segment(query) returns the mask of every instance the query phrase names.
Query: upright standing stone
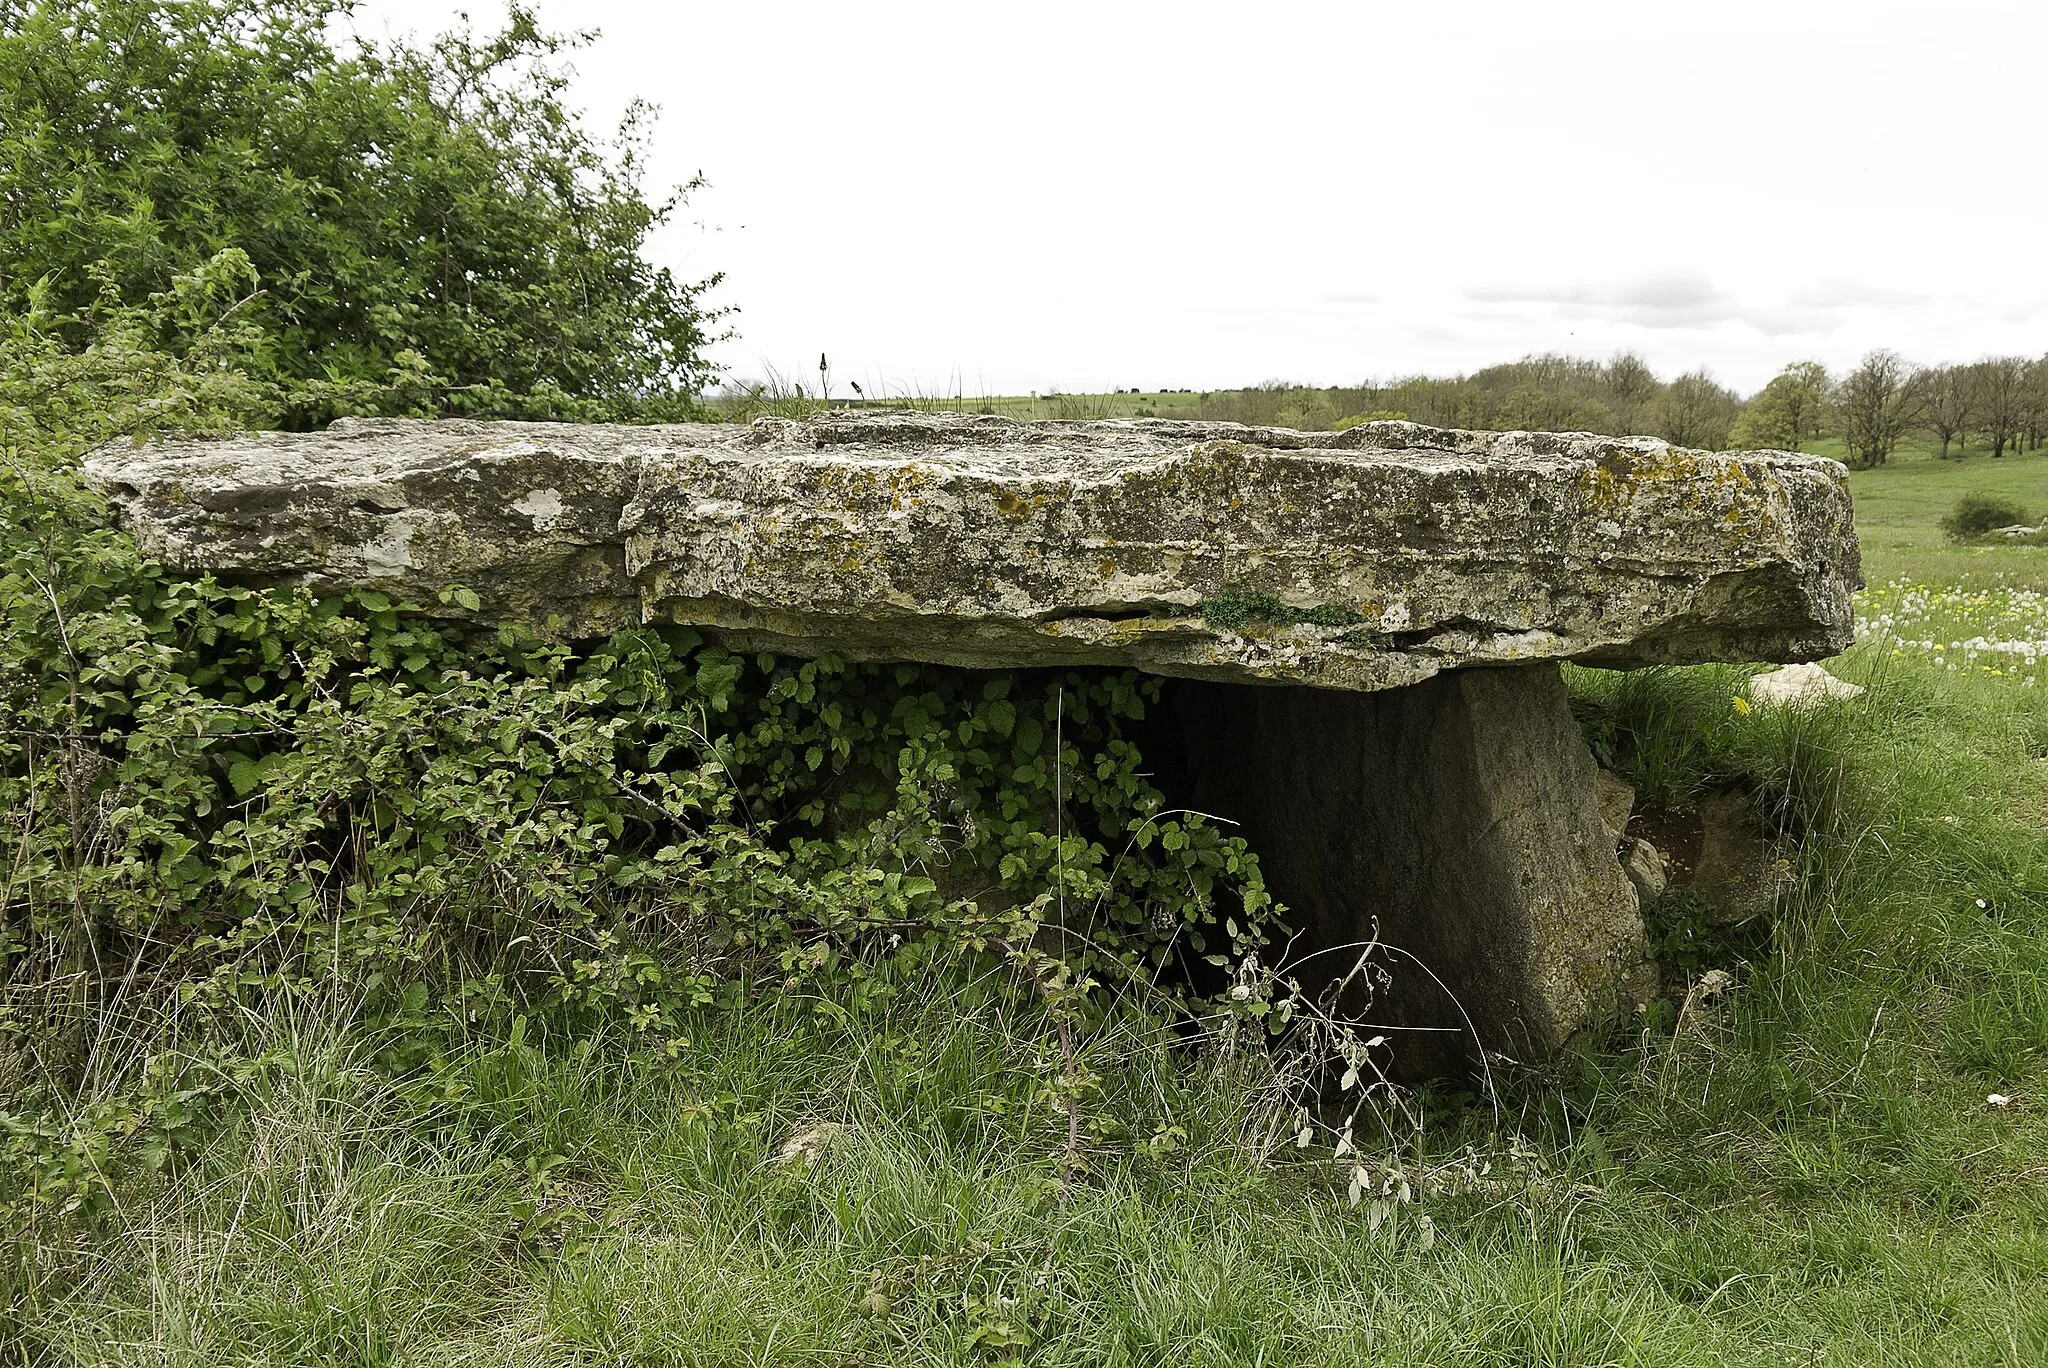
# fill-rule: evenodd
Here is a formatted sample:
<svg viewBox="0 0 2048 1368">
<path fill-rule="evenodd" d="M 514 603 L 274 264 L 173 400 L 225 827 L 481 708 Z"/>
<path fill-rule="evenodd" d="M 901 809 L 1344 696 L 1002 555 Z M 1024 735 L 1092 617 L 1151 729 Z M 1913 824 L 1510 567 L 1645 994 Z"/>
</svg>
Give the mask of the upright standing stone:
<svg viewBox="0 0 2048 1368">
<path fill-rule="evenodd" d="M 1292 909 L 1302 937 L 1291 958 L 1317 956 L 1307 984 L 1348 971 L 1367 944 L 1393 977 L 1395 987 L 1369 1003 L 1355 993 L 1346 1005 L 1402 1036 L 1394 1058 L 1409 1072 L 1436 1072 L 1484 1050 L 1525 1060 L 1540 1058 L 1590 1019 L 1631 1005 L 1654 987 L 1634 890 L 1619 864 L 1597 802 L 1596 767 L 1573 720 L 1556 665 L 1542 664 L 1447 673 L 1414 687 L 1369 695 L 1228 685 L 1182 685 L 1172 692 L 1184 748 L 1171 758 L 1194 807 L 1235 821 L 1261 858 L 1270 890 Z"/>
</svg>

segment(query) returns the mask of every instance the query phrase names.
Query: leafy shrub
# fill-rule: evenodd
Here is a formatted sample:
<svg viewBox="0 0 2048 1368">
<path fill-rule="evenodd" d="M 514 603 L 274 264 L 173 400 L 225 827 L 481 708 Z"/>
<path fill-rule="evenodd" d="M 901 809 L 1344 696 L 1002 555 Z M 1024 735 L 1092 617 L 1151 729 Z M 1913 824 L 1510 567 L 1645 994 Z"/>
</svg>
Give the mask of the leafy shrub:
<svg viewBox="0 0 2048 1368">
<path fill-rule="evenodd" d="M 305 426 L 338 413 L 603 418 L 693 417 L 713 312 L 639 250 L 676 204 L 640 194 L 636 109 L 617 156 L 590 142 L 561 103 L 560 47 L 518 5 L 496 39 L 446 38 L 429 50 L 329 40 L 351 0 L 34 0 L 0 25 L 0 200 L 13 207 L 0 289 L 0 1224 L 30 1207 L 93 1214 L 128 1175 L 172 1163 L 249 1066 L 237 1025 L 336 1009 L 383 1041 L 382 1070 L 417 1079 L 466 1036 L 621 1033 L 644 1063 L 673 1062 L 690 1010 L 780 994 L 836 1019 L 884 1002 L 957 959 L 1059 1021 L 1053 1094 L 1070 1112 L 1090 1085 L 1071 1027 L 1102 1008 L 1098 982 L 1135 986 L 1154 1010 L 1188 999 L 1153 982 L 1172 960 L 1231 965 L 1263 943 L 1276 913 L 1245 843 L 1196 815 L 1166 811 L 1132 739 L 1159 686 L 1129 673 L 1009 675 L 736 655 L 685 630 L 627 632 L 577 649 L 464 626 L 372 592 L 323 599 L 171 574 L 141 557 L 77 474 L 81 455 L 100 442 L 240 427 Z M 1239 988 L 1226 1010 L 1261 1016 L 1266 992 Z"/>
<path fill-rule="evenodd" d="M 1939 521 L 1943 532 L 1950 540 L 1960 542 L 1981 538 L 2002 527 L 2031 524 L 2031 517 L 2023 507 L 2007 499 L 1974 493 L 1963 495 L 1949 512 Z"/>
<path fill-rule="evenodd" d="M 143 559 L 76 474 L 80 455 L 101 441 L 250 422 L 273 394 L 234 365 L 264 335 L 233 310 L 244 261 L 228 252 L 140 312 L 108 301 L 88 347 L 74 352 L 29 317 L 0 343 L 0 1213 L 22 1201 L 91 1209 L 125 1170 L 158 1165 L 202 1129 L 211 1083 L 193 1072 L 152 1070 L 146 1051 L 115 1067 L 100 1056 L 110 1022 L 146 1037 L 156 1021 L 184 1032 L 339 994 L 369 1023 L 389 1023 L 388 1069 L 418 1071 L 465 1034 L 526 1028 L 624 1031 L 654 1061 L 676 1047 L 677 1020 L 697 1006 L 763 992 L 806 995 L 829 1015 L 887 998 L 942 959 L 992 955 L 1024 996 L 1083 1013 L 1094 981 L 1148 984 L 1173 958 L 1231 963 L 1262 944 L 1276 913 L 1246 845 L 1196 815 L 1168 812 L 1131 737 L 1159 685 L 1130 673 L 1015 675 L 738 655 L 683 629 L 629 631 L 579 649 L 463 627 L 370 591 L 329 598 L 180 577 Z M 213 318 L 176 357 L 148 345 L 171 312 Z M 64 1090 L 97 1078 L 90 1107 Z"/>
<path fill-rule="evenodd" d="M 340 413 L 425 411 L 530 416 L 686 415 L 711 369 L 703 353 L 718 324 L 702 295 L 717 279 L 687 284 L 643 258 L 641 247 L 692 187 L 651 199 L 641 185 L 648 109 L 633 105 L 611 151 L 590 137 L 563 102 L 562 39 L 544 33 L 529 10 L 514 4 L 503 32 L 483 39 L 457 32 L 423 49 L 362 36 L 338 45 L 353 0 L 31 0 L 5 6 L 0 34 L 0 200 L 9 206 L 0 313 L 48 312 L 74 346 L 90 331 L 81 317 L 105 293 L 136 309 L 224 244 L 243 250 L 259 283 L 241 301 L 242 314 L 264 325 L 267 345 L 243 360 L 249 375 L 278 387 L 275 416 L 301 427 Z M 176 354 L 206 322 L 169 312 L 156 318 L 153 345 Z"/>
</svg>

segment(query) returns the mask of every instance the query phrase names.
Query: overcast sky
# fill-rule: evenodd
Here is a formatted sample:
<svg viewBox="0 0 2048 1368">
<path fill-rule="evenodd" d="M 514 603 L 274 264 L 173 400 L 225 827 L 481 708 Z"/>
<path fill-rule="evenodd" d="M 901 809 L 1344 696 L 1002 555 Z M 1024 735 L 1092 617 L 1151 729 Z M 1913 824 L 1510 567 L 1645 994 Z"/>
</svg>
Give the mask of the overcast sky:
<svg viewBox="0 0 2048 1368">
<path fill-rule="evenodd" d="M 691 278 L 722 270 L 737 336 L 716 351 L 735 375 L 813 372 L 823 350 L 842 384 L 967 394 L 1243 385 L 1274 377 L 1325 385 L 1420 371 L 1453 372 L 1552 349 L 1597 357 L 1633 347 L 1665 375 L 1700 365 L 1747 392 L 1792 359 L 1842 365 L 1883 344 L 1925 361 L 2048 350 L 2048 175 L 2043 175 L 2048 4 L 2038 0 L 1447 0 L 1313 4 L 962 3 L 538 0 L 544 23 L 603 34 L 575 57 L 577 102 L 606 130 L 634 95 L 659 104 L 653 183 L 709 180 L 651 254 Z M 430 33 L 466 6 L 441 0 L 366 0 L 357 25 L 367 33 Z M 503 15 L 498 0 L 471 0 L 480 23 Z"/>
</svg>

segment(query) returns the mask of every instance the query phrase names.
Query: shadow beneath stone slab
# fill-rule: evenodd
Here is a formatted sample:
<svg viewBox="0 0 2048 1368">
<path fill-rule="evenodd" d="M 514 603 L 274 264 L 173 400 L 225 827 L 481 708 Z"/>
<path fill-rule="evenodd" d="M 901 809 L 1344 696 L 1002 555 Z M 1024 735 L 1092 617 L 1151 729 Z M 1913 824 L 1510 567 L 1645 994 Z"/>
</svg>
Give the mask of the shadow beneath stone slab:
<svg viewBox="0 0 2048 1368">
<path fill-rule="evenodd" d="M 1394 1037 L 1396 1076 L 1410 1079 L 1470 1072 L 1478 1050 L 1524 1062 L 1540 1060 L 1601 1015 L 1631 1006 L 1655 979 L 1649 974 L 1637 901 L 1599 811 L 1595 765 L 1571 716 L 1557 668 L 1546 664 L 1448 672 L 1411 687 L 1370 694 L 1171 680 L 1145 743 L 1156 781 L 1169 800 L 1239 823 L 1298 934 L 1285 957 L 1306 989 L 1349 971 L 1363 942 L 1377 937 L 1392 983 L 1369 1000 L 1358 992 L 1342 1006 Z"/>
</svg>

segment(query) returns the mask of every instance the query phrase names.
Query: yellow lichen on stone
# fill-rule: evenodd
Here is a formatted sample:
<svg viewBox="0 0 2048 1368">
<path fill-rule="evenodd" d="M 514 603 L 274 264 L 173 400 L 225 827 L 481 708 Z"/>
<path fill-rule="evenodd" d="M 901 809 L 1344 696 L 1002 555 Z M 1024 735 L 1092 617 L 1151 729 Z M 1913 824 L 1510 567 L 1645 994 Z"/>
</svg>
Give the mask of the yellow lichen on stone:
<svg viewBox="0 0 2048 1368">
<path fill-rule="evenodd" d="M 998 513 L 1007 520 L 1014 522 L 1024 521 L 1054 501 L 1050 493 L 1020 494 L 1006 487 L 997 491 L 994 497 L 994 504 Z"/>
<path fill-rule="evenodd" d="M 1111 643 L 1119 647 L 1127 646 L 1138 639 L 1148 630 L 1149 624 L 1144 618 L 1121 618 L 1114 623 L 1110 636 Z"/>
</svg>

